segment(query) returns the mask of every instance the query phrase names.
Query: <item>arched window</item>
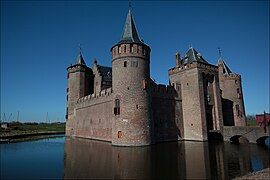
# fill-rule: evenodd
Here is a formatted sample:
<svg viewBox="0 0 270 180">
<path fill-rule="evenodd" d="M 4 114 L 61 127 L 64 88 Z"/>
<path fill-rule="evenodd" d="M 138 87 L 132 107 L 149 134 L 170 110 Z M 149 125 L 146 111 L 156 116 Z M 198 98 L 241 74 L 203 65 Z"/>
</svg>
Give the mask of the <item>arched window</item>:
<svg viewBox="0 0 270 180">
<path fill-rule="evenodd" d="M 122 132 L 123 131 L 118 131 L 118 138 L 122 138 L 122 134 L 123 136 Z"/>
<path fill-rule="evenodd" d="M 124 67 L 127 67 L 127 61 L 124 61 Z"/>
<path fill-rule="evenodd" d="M 115 99 L 115 104 L 114 111 L 114 115 L 119 115 L 120 113 L 120 100 L 119 99 Z"/>
</svg>

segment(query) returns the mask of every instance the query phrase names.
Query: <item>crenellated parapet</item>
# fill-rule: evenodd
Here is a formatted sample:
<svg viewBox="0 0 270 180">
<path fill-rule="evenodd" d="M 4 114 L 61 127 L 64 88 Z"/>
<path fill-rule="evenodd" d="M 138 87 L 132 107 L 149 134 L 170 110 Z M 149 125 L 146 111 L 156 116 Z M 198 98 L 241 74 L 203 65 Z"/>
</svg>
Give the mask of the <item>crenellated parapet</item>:
<svg viewBox="0 0 270 180">
<path fill-rule="evenodd" d="M 123 44 L 118 44 L 114 46 L 111 48 L 112 56 L 112 60 L 114 60 L 123 57 L 138 57 L 144 59 L 149 60 L 150 54 L 150 50 L 149 46 L 146 45 L 141 43 L 127 43 Z"/>
<path fill-rule="evenodd" d="M 158 84 L 154 84 L 154 82 L 151 86 L 151 91 L 152 97 L 156 98 L 173 99 L 176 97 L 177 93 L 174 87 L 169 85 Z"/>
<path fill-rule="evenodd" d="M 74 64 L 76 65 L 72 65 L 67 68 L 68 73 L 80 72 L 84 72 L 92 70 L 88 67 L 88 66 L 80 64 Z"/>
<path fill-rule="evenodd" d="M 225 79 L 230 80 L 241 80 L 241 75 L 234 73 L 230 73 L 232 74 L 222 74 L 224 75 L 220 76 L 221 80 Z"/>
<path fill-rule="evenodd" d="M 77 100 L 76 105 L 76 109 L 87 107 L 93 105 L 99 104 L 100 103 L 104 103 L 112 100 L 112 96 L 113 92 L 112 88 L 108 88 L 103 90 L 98 93 L 94 93 L 87 96 L 81 98 Z"/>
<path fill-rule="evenodd" d="M 218 68 L 217 66 L 206 63 L 198 62 L 192 62 L 187 64 L 174 67 L 168 70 L 170 76 L 171 75 L 179 72 L 183 72 L 194 68 L 200 68 L 205 70 L 210 71 L 218 72 Z"/>
</svg>

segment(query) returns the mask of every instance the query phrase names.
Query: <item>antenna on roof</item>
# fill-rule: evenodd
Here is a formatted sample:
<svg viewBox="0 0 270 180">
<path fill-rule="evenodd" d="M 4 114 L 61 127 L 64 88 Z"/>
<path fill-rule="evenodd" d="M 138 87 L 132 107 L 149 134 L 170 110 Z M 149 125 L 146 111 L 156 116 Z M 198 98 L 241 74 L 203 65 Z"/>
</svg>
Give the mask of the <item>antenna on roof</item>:
<svg viewBox="0 0 270 180">
<path fill-rule="evenodd" d="M 190 42 L 189 47 L 190 48 L 192 48 L 192 44 Z"/>
<path fill-rule="evenodd" d="M 131 10 L 131 1 L 129 1 L 129 10 Z"/>
<path fill-rule="evenodd" d="M 81 55 L 82 50 L 82 46 L 80 42 L 79 47 L 79 52 Z"/>
<path fill-rule="evenodd" d="M 218 48 L 219 58 L 221 58 L 221 50 L 219 46 Z"/>
</svg>

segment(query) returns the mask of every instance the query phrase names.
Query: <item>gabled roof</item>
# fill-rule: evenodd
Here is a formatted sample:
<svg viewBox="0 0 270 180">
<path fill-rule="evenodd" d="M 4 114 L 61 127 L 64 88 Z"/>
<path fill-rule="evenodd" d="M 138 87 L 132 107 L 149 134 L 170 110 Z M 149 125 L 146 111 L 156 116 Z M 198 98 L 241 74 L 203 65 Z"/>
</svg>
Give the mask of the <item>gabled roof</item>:
<svg viewBox="0 0 270 180">
<path fill-rule="evenodd" d="M 76 64 L 85 65 L 86 65 L 86 64 L 81 53 L 82 52 L 80 52 L 76 60 Z"/>
<path fill-rule="evenodd" d="M 221 65 L 223 68 L 223 73 L 226 74 L 233 74 L 233 73 L 223 60 L 220 58 L 218 61 L 218 65 Z"/>
<path fill-rule="evenodd" d="M 104 81 L 112 81 L 112 68 L 110 67 L 103 66 L 97 65 L 98 70 L 101 74 L 102 77 Z"/>
<path fill-rule="evenodd" d="M 184 58 L 183 59 L 182 58 L 183 64 L 187 64 L 188 63 L 197 61 L 198 62 L 208 63 L 202 56 L 201 54 L 196 51 L 193 47 L 190 47 L 186 53 Z"/>
<path fill-rule="evenodd" d="M 118 44 L 125 43 L 143 43 L 140 40 L 139 36 L 136 29 L 135 22 L 134 22 L 132 14 L 130 8 L 129 10 L 124 27 L 124 30 L 121 38 Z"/>
</svg>

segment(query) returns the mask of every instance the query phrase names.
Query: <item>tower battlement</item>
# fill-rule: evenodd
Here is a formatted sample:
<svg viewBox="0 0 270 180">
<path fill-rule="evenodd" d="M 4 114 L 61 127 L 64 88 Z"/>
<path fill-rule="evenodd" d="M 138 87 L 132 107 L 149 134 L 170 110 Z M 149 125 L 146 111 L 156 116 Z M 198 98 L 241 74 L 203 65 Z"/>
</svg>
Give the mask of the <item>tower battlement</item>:
<svg viewBox="0 0 270 180">
<path fill-rule="evenodd" d="M 99 99 L 105 97 L 105 98 L 111 96 L 113 92 L 112 88 L 107 88 L 109 89 L 105 89 L 103 90 L 98 93 L 94 93 L 83 97 L 78 99 L 76 103 L 78 105 L 82 103 L 93 101 L 97 99 Z"/>
<path fill-rule="evenodd" d="M 237 80 L 241 79 L 241 75 L 239 74 L 234 73 L 232 74 L 224 74 L 221 76 L 221 80 L 222 78 L 227 79 Z"/>
<path fill-rule="evenodd" d="M 131 43 L 133 44 L 127 43 L 123 43 L 125 44 L 118 44 L 112 47 L 111 49 L 112 57 L 112 61 L 119 58 L 124 57 L 140 57 L 140 58 L 148 60 L 150 57 L 150 49 L 147 45 L 140 43 Z"/>
<path fill-rule="evenodd" d="M 170 85 L 158 84 L 152 84 L 151 89 L 152 97 L 169 98 L 173 98 L 175 97 L 177 93 L 174 87 Z"/>
<path fill-rule="evenodd" d="M 74 64 L 76 65 L 72 65 L 67 68 L 68 73 L 72 73 L 76 72 L 81 71 L 81 72 L 90 71 L 90 68 L 85 65 L 79 64 Z"/>
<path fill-rule="evenodd" d="M 204 69 L 213 71 L 218 72 L 218 70 L 217 66 L 209 64 L 198 62 L 190 62 L 190 63 L 182 65 L 177 66 L 172 68 L 168 70 L 169 74 L 170 75 L 180 72 L 185 72 L 183 71 L 189 70 L 193 68 L 202 68 Z"/>
</svg>

